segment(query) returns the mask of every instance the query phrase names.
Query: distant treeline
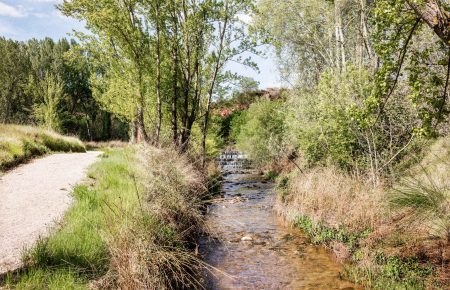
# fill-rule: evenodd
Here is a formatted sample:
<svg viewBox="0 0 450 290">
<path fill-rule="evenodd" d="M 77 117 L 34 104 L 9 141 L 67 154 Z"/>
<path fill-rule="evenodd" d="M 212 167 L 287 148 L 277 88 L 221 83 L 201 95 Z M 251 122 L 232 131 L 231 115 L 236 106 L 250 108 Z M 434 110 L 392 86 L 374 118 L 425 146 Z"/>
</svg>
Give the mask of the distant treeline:
<svg viewBox="0 0 450 290">
<path fill-rule="evenodd" d="M 58 41 L 47 38 L 40 40 L 33 39 L 25 42 L 11 40 L 1 37 L 0 42 L 0 102 L 0 123 L 32 124 L 38 125 L 67 134 L 76 135 L 86 140 L 128 139 L 128 125 L 122 122 L 113 115 L 100 107 L 93 97 L 90 85 L 90 71 L 87 59 L 81 50 L 70 50 L 78 44 L 73 40 L 62 39 Z"/>
</svg>

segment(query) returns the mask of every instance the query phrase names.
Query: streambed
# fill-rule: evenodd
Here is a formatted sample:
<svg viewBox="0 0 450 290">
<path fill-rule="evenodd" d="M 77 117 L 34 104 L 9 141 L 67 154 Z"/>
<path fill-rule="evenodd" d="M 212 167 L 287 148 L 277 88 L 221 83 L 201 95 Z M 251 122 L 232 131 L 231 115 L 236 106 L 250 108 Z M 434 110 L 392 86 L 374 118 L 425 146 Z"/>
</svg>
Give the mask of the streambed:
<svg viewBox="0 0 450 290">
<path fill-rule="evenodd" d="M 228 158 L 222 158 L 222 166 L 224 175 L 223 188 L 223 195 L 215 199 L 208 209 L 207 224 L 212 232 L 212 236 L 201 241 L 200 252 L 203 257 L 204 261 L 216 269 L 207 274 L 205 289 L 362 289 L 352 283 L 341 279 L 340 274 L 342 267 L 333 259 L 332 254 L 321 247 L 311 245 L 308 241 L 307 237 L 298 230 L 286 226 L 274 213 L 272 207 L 275 198 L 274 184 L 267 182 L 253 170 L 246 167 L 242 155 L 236 154 Z"/>
</svg>

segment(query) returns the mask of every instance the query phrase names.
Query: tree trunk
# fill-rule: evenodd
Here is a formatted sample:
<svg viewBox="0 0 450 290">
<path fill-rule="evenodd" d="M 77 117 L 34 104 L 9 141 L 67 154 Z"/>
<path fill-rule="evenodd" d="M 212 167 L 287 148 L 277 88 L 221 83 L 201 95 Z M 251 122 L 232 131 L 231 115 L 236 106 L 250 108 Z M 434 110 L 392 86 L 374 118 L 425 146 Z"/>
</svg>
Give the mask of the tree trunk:
<svg viewBox="0 0 450 290">
<path fill-rule="evenodd" d="M 208 94 L 208 98 L 206 108 L 204 120 L 202 131 L 202 166 L 205 167 L 206 163 L 206 140 L 209 123 L 209 116 L 211 103 L 215 85 L 218 73 L 221 67 L 221 61 L 224 45 L 225 36 L 227 28 L 228 22 L 228 1 L 225 1 L 225 16 L 223 26 L 220 32 L 220 39 L 219 50 L 217 55 L 217 59 L 215 65 L 212 79 Z"/>
<path fill-rule="evenodd" d="M 139 101 L 136 109 L 135 118 L 135 132 L 134 141 L 135 143 L 148 142 L 148 136 L 146 132 L 145 126 L 144 115 L 145 100 L 144 98 L 143 83 L 142 72 L 138 72 L 139 90 Z"/>
<path fill-rule="evenodd" d="M 156 26 L 157 48 L 157 82 L 156 86 L 157 104 L 157 121 L 155 137 L 155 145 L 159 147 L 160 141 L 160 135 L 162 123 L 162 114 L 161 91 L 161 47 L 160 24 L 160 4 L 159 0 L 156 0 L 156 10 L 155 8 L 156 16 Z"/>
<path fill-rule="evenodd" d="M 172 113 L 172 126 L 173 138 L 173 142 L 175 146 L 178 146 L 178 126 L 177 113 L 178 91 L 178 54 L 176 46 L 178 44 L 174 44 L 174 46 L 172 50 L 173 70 L 173 76 L 172 85 L 173 89 L 172 108 L 171 107 Z"/>
<path fill-rule="evenodd" d="M 335 0 L 334 2 L 335 14 L 335 23 L 336 45 L 336 60 L 338 68 L 338 70 L 343 71 L 345 70 L 346 63 L 346 59 L 344 43 L 344 39 L 342 27 L 342 20 L 341 9 L 340 5 L 341 5 L 339 0 Z"/>
<path fill-rule="evenodd" d="M 338 71 L 341 71 L 340 60 L 339 43 L 339 34 L 338 30 L 337 23 L 335 23 L 335 65 Z"/>
<path fill-rule="evenodd" d="M 195 79 L 195 84 L 194 93 L 192 98 L 190 112 L 189 111 L 189 103 L 185 102 L 184 108 L 186 113 L 184 124 L 182 139 L 182 151 L 186 151 L 189 145 L 191 136 L 192 128 L 196 118 L 197 111 L 200 105 L 200 86 L 201 88 L 200 72 L 201 52 L 203 48 L 203 27 L 201 27 L 195 37 L 195 50 L 193 62 L 194 64 L 193 73 L 193 77 L 191 74 L 190 69 L 188 73 L 189 77 L 189 89 Z M 184 100 L 187 101 L 187 99 Z"/>
<path fill-rule="evenodd" d="M 423 5 L 417 4 L 413 1 L 407 0 L 408 5 L 414 10 L 415 14 L 425 22 L 445 44 L 446 46 L 450 46 L 450 12 L 445 10 L 436 0 L 426 0 Z"/>
<path fill-rule="evenodd" d="M 197 44 L 195 64 L 195 81 L 196 79 L 195 85 L 194 96 L 192 104 L 191 110 L 186 127 L 186 132 L 187 136 L 186 138 L 187 144 L 188 146 L 189 142 L 192 130 L 192 127 L 195 121 L 196 117 L 197 109 L 199 108 L 200 104 L 200 89 L 201 85 L 200 72 L 200 51 L 202 47 L 203 43 L 202 42 L 202 32 L 200 32 L 200 35 L 197 39 Z"/>
<path fill-rule="evenodd" d="M 106 112 L 106 110 L 103 114 L 102 130 L 102 139 L 105 140 L 110 140 L 112 136 L 112 115 L 110 112 Z"/>
<path fill-rule="evenodd" d="M 136 110 L 136 112 L 134 124 L 134 143 L 138 143 L 147 142 L 148 140 L 148 136 L 146 133 L 144 121 L 144 117 L 143 108 L 139 105 Z"/>
<path fill-rule="evenodd" d="M 360 14 L 361 20 L 361 29 L 362 35 L 363 45 L 366 51 L 368 58 L 371 59 L 373 58 L 372 49 L 371 47 L 369 33 L 367 25 L 367 16 L 366 11 L 367 7 L 366 2 L 368 0 L 360 0 L 361 10 L 361 16 Z"/>
</svg>

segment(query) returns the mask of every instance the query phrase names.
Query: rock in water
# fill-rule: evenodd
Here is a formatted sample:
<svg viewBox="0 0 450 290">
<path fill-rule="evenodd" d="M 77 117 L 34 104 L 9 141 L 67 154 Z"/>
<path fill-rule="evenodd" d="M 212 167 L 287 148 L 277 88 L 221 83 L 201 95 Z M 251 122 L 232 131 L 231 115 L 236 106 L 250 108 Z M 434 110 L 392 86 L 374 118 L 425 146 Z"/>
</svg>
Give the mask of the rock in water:
<svg viewBox="0 0 450 290">
<path fill-rule="evenodd" d="M 247 235 L 247 236 L 242 237 L 241 240 L 242 241 L 251 241 L 254 239 L 252 237 Z"/>
</svg>

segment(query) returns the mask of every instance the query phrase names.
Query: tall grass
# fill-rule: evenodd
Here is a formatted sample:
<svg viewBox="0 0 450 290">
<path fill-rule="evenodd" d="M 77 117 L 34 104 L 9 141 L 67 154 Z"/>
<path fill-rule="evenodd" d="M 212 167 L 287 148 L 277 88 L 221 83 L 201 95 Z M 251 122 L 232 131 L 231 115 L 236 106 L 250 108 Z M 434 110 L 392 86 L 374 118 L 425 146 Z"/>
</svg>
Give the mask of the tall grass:
<svg viewBox="0 0 450 290">
<path fill-rule="evenodd" d="M 411 170 L 406 177 L 403 177 L 397 185 L 392 190 L 390 196 L 390 204 L 394 210 L 403 212 L 404 216 L 404 226 L 411 230 L 444 239 L 450 242 L 450 140 L 443 138 L 433 144 L 425 155 L 424 159 Z"/>
<path fill-rule="evenodd" d="M 373 229 L 381 221 L 383 214 L 385 199 L 383 195 L 382 188 L 373 188 L 370 184 L 341 172 L 333 168 L 329 167 L 327 168 L 315 168 L 303 173 L 295 171 L 288 175 L 280 178 L 279 196 L 276 208 L 281 214 L 293 220 L 300 216 L 306 216 L 316 223 L 338 230 L 344 227 L 351 232 L 364 231 L 368 229 Z"/>
<path fill-rule="evenodd" d="M 195 238 L 201 229 L 203 219 L 200 210 L 202 206 L 203 195 L 206 191 L 205 182 L 202 176 L 185 157 L 179 154 L 176 150 L 168 149 L 158 149 L 151 147 L 145 147 L 140 149 L 138 158 L 140 166 L 136 178 L 143 181 L 135 193 L 138 201 L 137 209 L 131 212 L 121 210 L 118 206 L 116 212 L 125 223 L 121 224 L 110 222 L 109 231 L 107 240 L 111 258 L 110 274 L 115 287 L 131 289 L 163 289 L 198 288 L 202 285 L 197 279 L 196 272 L 201 266 L 201 262 L 192 253 L 190 249 Z"/>
<path fill-rule="evenodd" d="M 197 270 L 202 264 L 192 252 L 191 242 L 203 223 L 199 210 L 204 189 L 202 176 L 191 166 L 186 159 L 173 150 L 164 150 L 153 148 L 128 148 L 112 149 L 105 152 L 101 161 L 93 166 L 89 172 L 90 184 L 77 187 L 74 192 L 75 202 L 64 218 L 58 230 L 48 238 L 41 241 L 23 257 L 27 267 L 17 280 L 9 278 L 5 287 L 24 289 L 85 289 L 89 288 L 108 289 L 162 289 L 199 288 Z"/>
<path fill-rule="evenodd" d="M 424 230 L 433 236 L 446 239 L 450 242 L 450 199 L 448 189 L 441 188 L 431 181 L 427 184 L 416 180 L 409 180 L 403 182 L 401 186 L 395 188 L 391 196 L 390 202 L 393 208 L 397 210 L 405 210 L 405 216 L 404 221 L 407 222 L 406 226 L 415 228 L 420 230 Z"/>
<path fill-rule="evenodd" d="M 85 147 L 81 141 L 75 138 L 60 135 L 54 132 L 35 127 L 25 126 L 0 124 L 0 170 L 6 170 L 31 158 L 51 152 L 84 152 L 86 151 Z"/>
</svg>

